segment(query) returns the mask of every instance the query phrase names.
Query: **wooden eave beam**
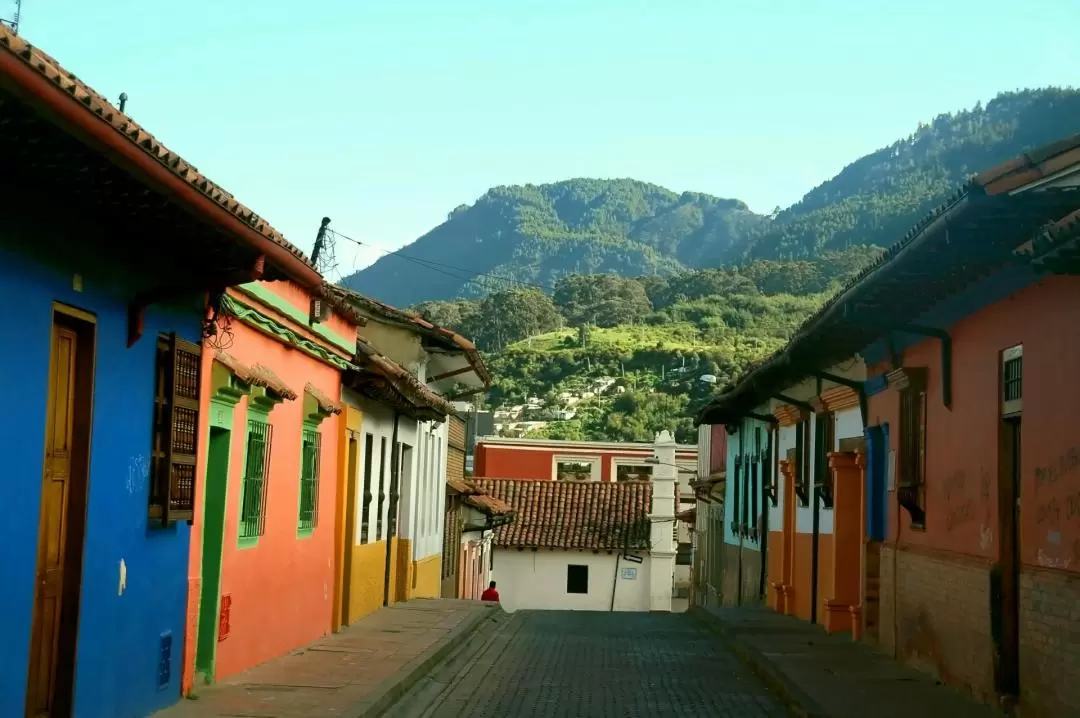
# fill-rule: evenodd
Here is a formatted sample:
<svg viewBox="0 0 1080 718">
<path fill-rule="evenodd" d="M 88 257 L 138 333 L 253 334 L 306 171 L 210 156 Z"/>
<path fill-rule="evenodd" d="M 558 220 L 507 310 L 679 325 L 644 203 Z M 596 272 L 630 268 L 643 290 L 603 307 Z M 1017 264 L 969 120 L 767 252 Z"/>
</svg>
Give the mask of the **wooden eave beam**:
<svg viewBox="0 0 1080 718">
<path fill-rule="evenodd" d="M 137 293 L 128 304 L 127 347 L 132 347 L 141 337 L 144 331 L 144 317 L 146 308 L 157 303 L 201 291 L 206 292 L 222 291 L 227 287 L 258 281 L 265 274 L 265 255 L 259 255 L 250 269 L 214 274 L 204 275 L 191 282 L 163 285 Z"/>
<path fill-rule="evenodd" d="M 464 374 L 473 371 L 473 367 L 468 362 L 465 366 L 454 370 L 430 377 L 427 380 L 429 384 Z"/>
<path fill-rule="evenodd" d="M 862 381 L 854 380 L 843 377 L 824 371 L 817 371 L 812 374 L 820 380 L 828 381 L 838 385 L 847 387 L 853 389 L 857 394 L 859 399 L 860 411 L 864 428 L 868 421 L 868 403 L 864 385 Z"/>
</svg>

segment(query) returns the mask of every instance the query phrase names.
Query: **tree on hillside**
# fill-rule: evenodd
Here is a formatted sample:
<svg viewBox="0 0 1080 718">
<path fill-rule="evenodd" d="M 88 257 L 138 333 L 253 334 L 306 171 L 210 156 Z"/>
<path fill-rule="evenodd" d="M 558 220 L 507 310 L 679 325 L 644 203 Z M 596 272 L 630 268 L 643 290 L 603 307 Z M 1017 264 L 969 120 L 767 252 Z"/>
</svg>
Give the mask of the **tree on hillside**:
<svg viewBox="0 0 1080 718">
<path fill-rule="evenodd" d="M 483 323 L 476 336 L 483 345 L 497 351 L 512 343 L 559 328 L 562 324 L 562 318 L 548 295 L 536 289 L 529 288 L 510 290 L 491 294 L 479 304 L 479 314 Z"/>
<path fill-rule="evenodd" d="M 603 327 L 640 323 L 653 309 L 643 285 L 639 282 L 609 274 L 597 275 L 571 275 L 562 279 L 556 284 L 553 295 L 555 302 L 568 324 L 575 326 L 593 324 Z"/>
</svg>

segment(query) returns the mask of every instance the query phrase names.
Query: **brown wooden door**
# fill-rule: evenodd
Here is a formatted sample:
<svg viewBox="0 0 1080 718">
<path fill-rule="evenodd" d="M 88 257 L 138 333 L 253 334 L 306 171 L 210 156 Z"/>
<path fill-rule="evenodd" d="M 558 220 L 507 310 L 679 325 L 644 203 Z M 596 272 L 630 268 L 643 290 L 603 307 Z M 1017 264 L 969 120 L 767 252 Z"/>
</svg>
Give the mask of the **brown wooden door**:
<svg viewBox="0 0 1080 718">
<path fill-rule="evenodd" d="M 61 619 L 64 599 L 65 555 L 71 486 L 74 427 L 76 360 L 78 353 L 78 335 L 73 329 L 56 324 L 53 331 L 47 411 L 46 440 L 38 550 L 34 612 L 32 628 L 27 707 L 27 715 L 46 716 L 52 714 L 56 688 L 56 676 L 61 634 Z"/>
</svg>

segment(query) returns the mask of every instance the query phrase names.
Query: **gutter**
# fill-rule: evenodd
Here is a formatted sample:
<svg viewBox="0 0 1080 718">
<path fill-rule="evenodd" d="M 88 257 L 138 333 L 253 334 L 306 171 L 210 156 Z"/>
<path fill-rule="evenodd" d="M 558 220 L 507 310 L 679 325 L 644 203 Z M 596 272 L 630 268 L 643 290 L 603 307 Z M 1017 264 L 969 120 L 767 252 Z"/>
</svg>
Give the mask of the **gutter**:
<svg viewBox="0 0 1080 718">
<path fill-rule="evenodd" d="M 321 290 L 323 279 L 317 271 L 286 248 L 261 234 L 203 194 L 124 136 L 113 126 L 95 116 L 64 90 L 30 67 L 7 49 L 0 52 L 0 74 L 6 75 L 25 100 L 63 121 L 60 129 L 70 132 L 100 151 L 105 150 L 107 155 L 139 180 L 149 180 L 181 203 L 183 207 L 201 219 L 236 238 L 253 250 L 264 255 L 285 274 L 305 288 L 317 292 Z"/>
</svg>

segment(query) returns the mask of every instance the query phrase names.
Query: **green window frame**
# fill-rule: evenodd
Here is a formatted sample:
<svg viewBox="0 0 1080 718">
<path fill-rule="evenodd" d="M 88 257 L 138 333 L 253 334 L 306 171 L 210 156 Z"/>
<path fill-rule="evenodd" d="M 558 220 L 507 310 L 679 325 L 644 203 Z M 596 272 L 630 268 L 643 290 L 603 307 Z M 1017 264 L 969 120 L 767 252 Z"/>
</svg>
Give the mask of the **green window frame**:
<svg viewBox="0 0 1080 718">
<path fill-rule="evenodd" d="M 299 493 L 298 531 L 302 533 L 312 533 L 318 524 L 319 514 L 318 508 L 319 496 L 321 447 L 321 433 L 314 426 L 305 426 L 302 433 L 301 458 L 301 467 Z"/>
<path fill-rule="evenodd" d="M 242 485 L 242 495 L 239 522 L 239 539 L 256 539 L 265 533 L 267 499 L 273 428 L 268 421 L 257 418 L 248 418 L 245 467 Z"/>
</svg>

